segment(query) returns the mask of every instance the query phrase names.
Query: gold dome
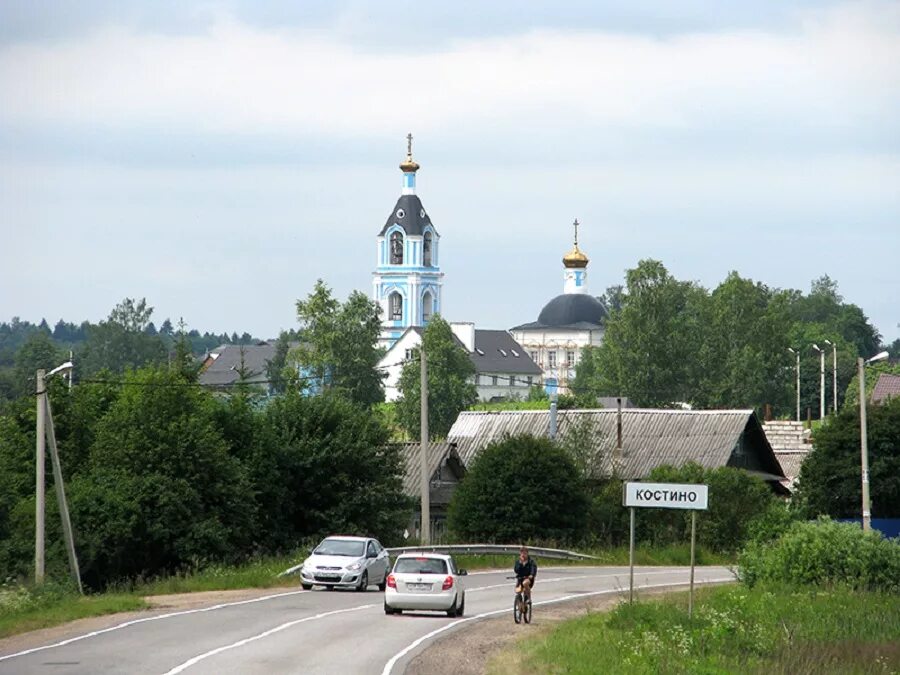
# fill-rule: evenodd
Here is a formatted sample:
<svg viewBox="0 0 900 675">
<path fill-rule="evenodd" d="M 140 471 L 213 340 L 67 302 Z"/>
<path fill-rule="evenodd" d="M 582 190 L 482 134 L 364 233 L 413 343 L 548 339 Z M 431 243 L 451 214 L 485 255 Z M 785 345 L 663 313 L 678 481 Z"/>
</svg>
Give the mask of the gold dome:
<svg viewBox="0 0 900 675">
<path fill-rule="evenodd" d="M 566 268 L 584 268 L 588 265 L 589 259 L 585 253 L 580 250 L 576 243 L 572 250 L 563 257 L 563 263 Z"/>
<path fill-rule="evenodd" d="M 573 249 L 566 254 L 563 258 L 563 263 L 566 268 L 584 268 L 588 265 L 589 259 L 586 254 L 578 248 L 577 233 L 579 224 L 576 218 L 574 222 L 575 235 Z"/>
<path fill-rule="evenodd" d="M 406 159 L 398 167 L 404 172 L 416 172 L 421 166 L 412 159 L 412 135 L 411 133 L 407 135 L 408 146 Z"/>
</svg>

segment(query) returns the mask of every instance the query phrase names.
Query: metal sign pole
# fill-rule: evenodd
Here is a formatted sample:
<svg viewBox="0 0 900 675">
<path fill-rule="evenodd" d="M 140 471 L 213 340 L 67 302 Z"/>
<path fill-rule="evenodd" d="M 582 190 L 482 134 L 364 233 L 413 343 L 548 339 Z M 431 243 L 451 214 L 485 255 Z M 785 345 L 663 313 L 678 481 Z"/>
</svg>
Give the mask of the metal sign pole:
<svg viewBox="0 0 900 675">
<path fill-rule="evenodd" d="M 629 602 L 633 604 L 634 586 L 634 560 L 635 538 L 635 508 L 631 507 L 630 510 L 630 549 L 629 553 L 630 575 L 630 581 Z"/>
<path fill-rule="evenodd" d="M 691 561 L 690 576 L 689 606 L 688 610 L 689 620 L 692 619 L 694 592 L 695 555 L 696 525 L 696 519 L 697 511 L 693 510 L 691 512 L 691 550 L 690 557 Z"/>
</svg>

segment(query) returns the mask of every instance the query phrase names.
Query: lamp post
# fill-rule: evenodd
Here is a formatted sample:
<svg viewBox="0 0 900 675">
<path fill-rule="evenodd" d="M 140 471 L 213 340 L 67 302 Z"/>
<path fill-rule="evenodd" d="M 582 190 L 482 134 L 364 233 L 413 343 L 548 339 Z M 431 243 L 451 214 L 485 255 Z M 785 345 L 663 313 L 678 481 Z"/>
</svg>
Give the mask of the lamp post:
<svg viewBox="0 0 900 675">
<path fill-rule="evenodd" d="M 795 350 L 792 348 L 788 347 L 788 351 L 796 355 L 796 418 L 797 422 L 801 422 L 801 406 L 800 383 L 800 354 L 799 350 Z"/>
<path fill-rule="evenodd" d="M 837 369 L 837 350 L 836 343 L 826 339 L 825 344 L 831 345 L 833 350 L 833 412 L 837 415 L 838 390 Z"/>
<path fill-rule="evenodd" d="M 863 528 L 866 532 L 871 529 L 871 521 L 868 460 L 866 412 L 865 369 L 865 365 L 884 359 L 889 355 L 886 350 L 866 360 L 859 356 L 858 361 L 859 396 L 860 416 L 862 492 L 862 512 Z"/>
<path fill-rule="evenodd" d="M 823 349 L 819 348 L 817 344 L 813 344 L 812 348 L 818 352 L 820 356 L 820 420 L 825 418 L 825 373 L 824 366 L 825 352 Z"/>
</svg>

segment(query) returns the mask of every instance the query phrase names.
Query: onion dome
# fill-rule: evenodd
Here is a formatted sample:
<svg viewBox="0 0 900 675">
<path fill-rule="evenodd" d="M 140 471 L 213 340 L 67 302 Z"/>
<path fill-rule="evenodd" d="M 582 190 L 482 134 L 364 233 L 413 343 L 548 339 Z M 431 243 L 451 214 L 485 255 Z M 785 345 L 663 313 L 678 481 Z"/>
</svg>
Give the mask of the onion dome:
<svg viewBox="0 0 900 675">
<path fill-rule="evenodd" d="M 406 159 L 398 167 L 405 173 L 415 173 L 420 167 L 420 165 L 412 159 L 412 135 L 411 133 L 406 136 L 408 142 Z"/>
<path fill-rule="evenodd" d="M 565 267 L 569 269 L 581 269 L 586 268 L 589 262 L 589 259 L 585 253 L 579 249 L 577 239 L 578 222 L 577 218 L 574 222 L 575 234 L 573 249 L 566 254 L 562 260 Z"/>
</svg>

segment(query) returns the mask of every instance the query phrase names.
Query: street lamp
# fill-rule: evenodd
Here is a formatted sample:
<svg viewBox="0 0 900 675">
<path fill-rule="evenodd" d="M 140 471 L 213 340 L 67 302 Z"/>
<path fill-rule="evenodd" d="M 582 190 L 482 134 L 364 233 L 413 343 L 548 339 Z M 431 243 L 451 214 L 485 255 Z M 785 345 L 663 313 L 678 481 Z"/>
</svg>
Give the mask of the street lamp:
<svg viewBox="0 0 900 675">
<path fill-rule="evenodd" d="M 797 422 L 801 422 L 801 417 L 800 378 L 800 354 L 799 350 L 795 350 L 792 348 L 788 347 L 788 351 L 796 355 L 796 416 Z"/>
<path fill-rule="evenodd" d="M 861 455 L 862 490 L 862 508 L 863 530 L 871 530 L 871 520 L 869 484 L 866 413 L 865 365 L 887 358 L 890 353 L 884 351 L 866 360 L 858 356 L 859 401 L 860 411 Z"/>
<path fill-rule="evenodd" d="M 813 344 L 812 348 L 818 352 L 820 356 L 820 420 L 824 419 L 825 415 L 825 385 L 824 356 L 825 352 L 823 349 L 819 348 L 817 344 Z"/>
<path fill-rule="evenodd" d="M 831 345 L 833 349 L 833 412 L 837 415 L 838 390 L 837 369 L 837 344 L 826 339 L 825 344 Z"/>
</svg>

